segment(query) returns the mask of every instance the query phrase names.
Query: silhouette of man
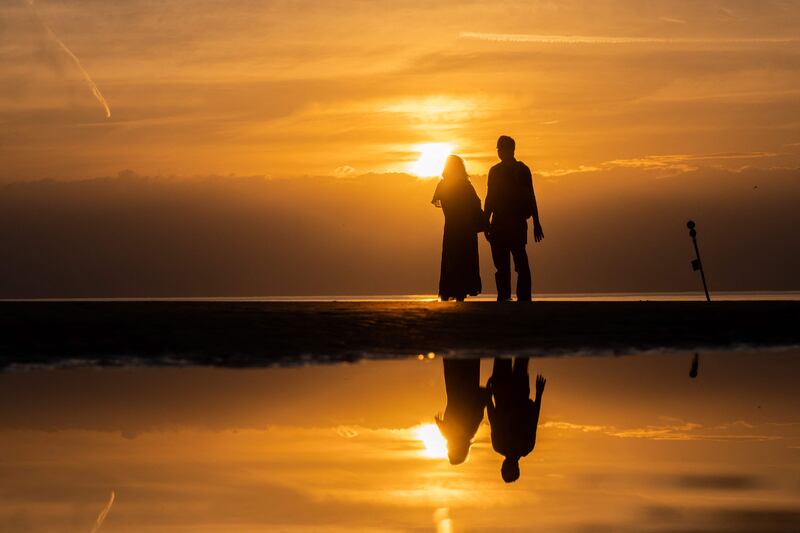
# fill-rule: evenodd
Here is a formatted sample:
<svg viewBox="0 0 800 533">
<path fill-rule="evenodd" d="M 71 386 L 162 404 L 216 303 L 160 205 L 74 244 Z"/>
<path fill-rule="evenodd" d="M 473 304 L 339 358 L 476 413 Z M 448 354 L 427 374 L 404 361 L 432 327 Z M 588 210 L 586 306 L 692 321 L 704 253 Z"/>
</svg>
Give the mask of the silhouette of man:
<svg viewBox="0 0 800 533">
<path fill-rule="evenodd" d="M 447 441 L 448 455 L 451 464 L 455 465 L 463 463 L 467 458 L 473 438 L 484 416 L 484 409 L 489 400 L 489 394 L 486 388 L 480 386 L 480 359 L 456 359 L 444 357 L 443 362 L 444 376 L 447 399 L 447 405 L 443 416 L 436 416 L 435 419 L 440 431 Z"/>
<path fill-rule="evenodd" d="M 487 411 L 490 424 L 492 445 L 495 451 L 504 456 L 500 474 L 507 484 L 515 481 L 520 477 L 519 459 L 528 455 L 534 449 L 542 397 L 546 381 L 540 374 L 536 377 L 536 397 L 534 402 L 529 398 L 530 392 L 528 369 L 528 358 L 516 357 L 513 362 L 510 358 L 494 358 L 493 374 L 486 385 L 494 399 L 487 402 Z"/>
<path fill-rule="evenodd" d="M 497 143 L 497 152 L 501 161 L 490 169 L 488 176 L 488 187 L 484 209 L 490 229 L 486 236 L 491 245 L 492 257 L 496 269 L 497 301 L 511 300 L 511 290 L 510 256 L 512 255 L 517 276 L 517 301 L 531 301 L 531 274 L 526 250 L 528 225 L 527 219 L 533 217 L 533 230 L 535 242 L 540 242 L 544 237 L 539 217 L 538 209 L 533 187 L 531 171 L 524 163 L 515 159 L 515 141 L 509 136 L 499 136 Z"/>
</svg>

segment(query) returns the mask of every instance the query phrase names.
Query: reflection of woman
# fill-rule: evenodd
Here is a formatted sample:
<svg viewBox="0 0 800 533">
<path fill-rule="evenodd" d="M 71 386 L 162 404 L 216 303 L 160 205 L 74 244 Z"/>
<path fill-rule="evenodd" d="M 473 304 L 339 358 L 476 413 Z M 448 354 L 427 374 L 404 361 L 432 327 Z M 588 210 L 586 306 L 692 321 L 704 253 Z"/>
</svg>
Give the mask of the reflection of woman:
<svg viewBox="0 0 800 533">
<path fill-rule="evenodd" d="M 481 291 L 481 283 L 479 267 L 477 233 L 483 231 L 485 223 L 479 199 L 467 175 L 463 161 L 460 157 L 452 155 L 448 157 L 442 176 L 443 180 L 438 183 L 432 201 L 435 206 L 442 208 L 445 218 L 439 288 L 439 295 L 443 301 L 453 298 L 462 302 L 467 295 L 478 295 Z"/>
<path fill-rule="evenodd" d="M 441 433 L 447 441 L 449 461 L 454 465 L 462 463 L 466 460 L 472 440 L 484 416 L 484 408 L 488 400 L 488 393 L 486 389 L 480 386 L 480 359 L 457 359 L 443 358 L 445 386 L 447 397 L 447 404 L 443 417 L 436 416 L 436 421 Z"/>
</svg>

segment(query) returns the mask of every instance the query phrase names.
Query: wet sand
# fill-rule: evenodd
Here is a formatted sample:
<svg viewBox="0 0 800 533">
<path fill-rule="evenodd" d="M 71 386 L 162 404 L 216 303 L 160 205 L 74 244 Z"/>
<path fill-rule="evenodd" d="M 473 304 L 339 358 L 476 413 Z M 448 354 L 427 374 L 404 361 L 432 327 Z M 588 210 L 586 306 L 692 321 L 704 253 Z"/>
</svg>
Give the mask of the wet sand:
<svg viewBox="0 0 800 533">
<path fill-rule="evenodd" d="M 767 348 L 800 345 L 800 301 L 662 302 L 535 302 L 530 304 L 482 302 L 466 303 L 412 302 L 102 302 L 79 301 L 73 302 L 0 302 L 0 365 L 61 366 L 79 364 L 106 365 L 140 364 L 245 367 L 297 364 L 307 361 L 353 361 L 362 358 L 407 357 L 426 353 L 471 355 L 526 354 L 543 356 L 580 352 L 607 354 L 658 350 L 727 350 L 745 347 Z"/>
</svg>

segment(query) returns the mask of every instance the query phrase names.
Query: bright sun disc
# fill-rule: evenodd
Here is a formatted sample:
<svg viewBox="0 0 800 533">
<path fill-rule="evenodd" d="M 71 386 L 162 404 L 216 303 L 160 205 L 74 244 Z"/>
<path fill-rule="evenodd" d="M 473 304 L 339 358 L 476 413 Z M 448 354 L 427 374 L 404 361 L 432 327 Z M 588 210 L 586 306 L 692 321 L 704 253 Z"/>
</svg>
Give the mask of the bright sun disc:
<svg viewBox="0 0 800 533">
<path fill-rule="evenodd" d="M 445 439 L 441 434 L 438 427 L 434 424 L 424 424 L 417 427 L 415 431 L 415 436 L 424 446 L 422 453 L 425 457 L 434 458 L 445 458 L 448 456 L 447 447 L 447 443 Z"/>
<path fill-rule="evenodd" d="M 420 155 L 418 159 L 410 166 L 410 172 L 419 177 L 431 177 L 440 176 L 444 167 L 447 157 L 453 152 L 453 146 L 448 143 L 427 143 L 415 146 L 415 150 L 419 151 Z"/>
</svg>

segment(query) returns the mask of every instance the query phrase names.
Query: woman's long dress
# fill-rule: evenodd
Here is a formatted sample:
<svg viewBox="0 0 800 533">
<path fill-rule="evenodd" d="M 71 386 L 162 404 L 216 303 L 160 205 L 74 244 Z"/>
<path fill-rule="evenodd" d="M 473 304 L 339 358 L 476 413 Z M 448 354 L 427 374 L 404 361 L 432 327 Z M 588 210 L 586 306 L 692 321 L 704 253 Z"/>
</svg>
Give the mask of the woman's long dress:
<svg viewBox="0 0 800 533">
<path fill-rule="evenodd" d="M 436 422 L 441 432 L 448 444 L 448 453 L 453 464 L 458 464 L 464 461 L 469 452 L 470 444 L 476 433 L 484 417 L 484 409 L 488 400 L 488 394 L 485 388 L 480 386 L 480 359 L 454 359 L 446 357 L 443 360 L 444 377 L 447 399 L 446 408 L 442 417 L 436 417 Z"/>
<path fill-rule="evenodd" d="M 438 183 L 432 202 L 442 207 L 445 218 L 439 287 L 439 295 L 443 301 L 452 298 L 463 298 L 469 295 L 475 296 L 481 292 L 481 282 L 479 266 L 477 233 L 483 230 L 484 220 L 479 198 L 468 179 L 455 181 L 443 180 Z"/>
</svg>

